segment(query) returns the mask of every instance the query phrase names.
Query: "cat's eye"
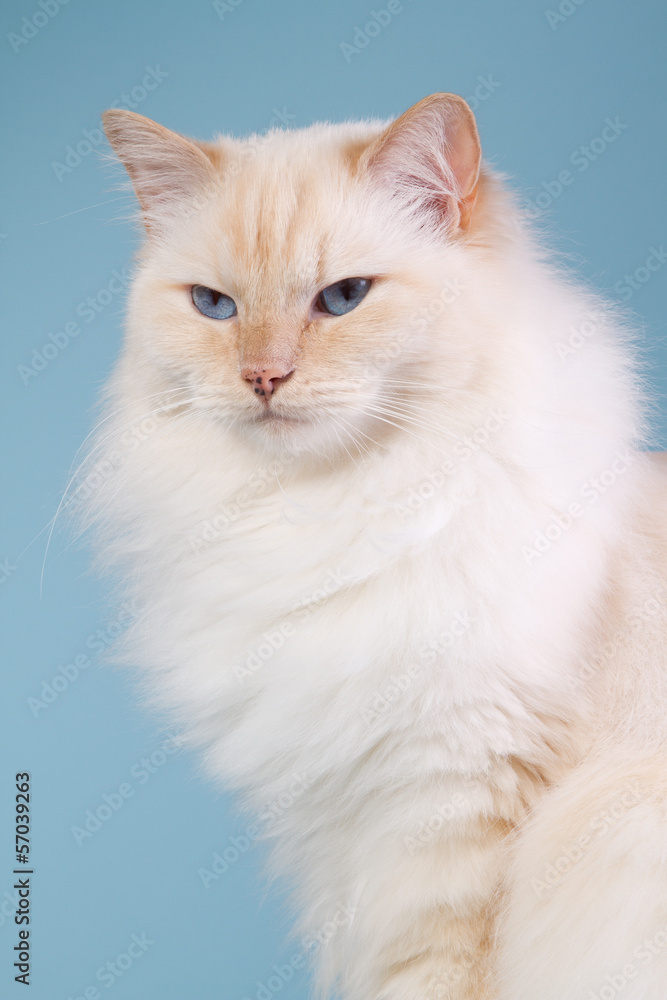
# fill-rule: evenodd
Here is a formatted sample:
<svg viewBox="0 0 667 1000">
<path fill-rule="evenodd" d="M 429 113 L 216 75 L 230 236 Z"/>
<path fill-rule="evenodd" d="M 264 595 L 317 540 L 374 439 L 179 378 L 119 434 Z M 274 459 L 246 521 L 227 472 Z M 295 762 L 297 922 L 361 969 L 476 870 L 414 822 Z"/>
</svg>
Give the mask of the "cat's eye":
<svg viewBox="0 0 667 1000">
<path fill-rule="evenodd" d="M 210 318 L 218 320 L 229 319 L 237 314 L 236 304 L 230 296 L 205 286 L 199 285 L 193 285 L 191 289 L 191 295 L 193 303 L 200 313 Z"/>
<path fill-rule="evenodd" d="M 343 315 L 358 306 L 370 289 L 371 279 L 355 277 L 341 280 L 323 289 L 317 299 L 317 306 L 324 312 L 338 316 Z"/>
</svg>

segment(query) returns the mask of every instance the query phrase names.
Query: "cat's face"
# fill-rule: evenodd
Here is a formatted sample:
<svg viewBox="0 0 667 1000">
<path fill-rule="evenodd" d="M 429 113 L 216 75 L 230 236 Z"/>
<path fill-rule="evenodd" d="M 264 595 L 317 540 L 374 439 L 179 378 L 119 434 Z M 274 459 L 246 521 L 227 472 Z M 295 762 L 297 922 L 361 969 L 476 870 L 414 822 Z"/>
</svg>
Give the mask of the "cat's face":
<svg viewBox="0 0 667 1000">
<path fill-rule="evenodd" d="M 363 450 L 393 429 L 402 418 L 416 420 L 418 399 L 433 389 L 434 380 L 450 386 L 464 378 L 469 362 L 454 331 L 461 320 L 461 275 L 465 268 L 465 234 L 476 192 L 479 167 L 479 146 L 472 115 L 460 99 L 438 94 L 422 102 L 387 129 L 382 123 L 313 127 L 295 132 L 277 132 L 245 142 L 225 139 L 214 145 L 193 143 L 135 114 L 115 110 L 105 115 L 106 132 L 131 174 L 144 212 L 148 236 L 131 297 L 127 355 L 148 393 L 165 389 L 175 399 L 180 389 L 191 407 L 206 411 L 238 432 L 282 449 L 328 453 L 357 445 Z M 442 337 L 443 314 L 447 315 L 453 336 Z"/>
</svg>

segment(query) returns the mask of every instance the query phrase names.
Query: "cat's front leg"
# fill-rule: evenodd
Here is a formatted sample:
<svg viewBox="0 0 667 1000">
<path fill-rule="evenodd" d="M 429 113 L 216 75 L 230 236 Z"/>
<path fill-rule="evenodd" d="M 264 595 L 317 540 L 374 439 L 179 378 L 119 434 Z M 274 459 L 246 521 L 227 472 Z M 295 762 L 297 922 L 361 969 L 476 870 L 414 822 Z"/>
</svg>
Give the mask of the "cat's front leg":
<svg viewBox="0 0 667 1000">
<path fill-rule="evenodd" d="M 383 984 L 378 991 L 368 995 L 376 1000 L 497 1000 L 497 994 L 493 985 L 492 918 L 487 908 L 461 916 L 456 916 L 446 908 L 435 909 L 417 916 L 409 935 L 396 943 L 395 960 L 388 965 Z M 417 945 L 402 952 L 402 946 L 413 937 L 421 939 L 423 951 L 419 953 Z"/>
<path fill-rule="evenodd" d="M 493 943 L 498 892 L 508 831 L 505 823 L 479 819 L 456 825 L 456 834 L 449 831 L 415 847 L 411 837 L 391 844 L 387 840 L 365 845 L 353 844 L 357 874 L 346 886 L 357 902 L 349 918 L 328 943 L 321 956 L 322 984 L 326 990 L 337 976 L 343 1000 L 496 1000 L 493 973 Z"/>
<path fill-rule="evenodd" d="M 667 770 L 663 749 L 649 753 L 630 745 L 618 748 L 611 759 L 601 755 L 582 764 L 552 789 L 536 809 L 517 840 L 516 851 L 507 877 L 507 902 L 498 920 L 498 966 L 499 1000 L 635 1000 L 665 1000 L 667 996 Z"/>
</svg>

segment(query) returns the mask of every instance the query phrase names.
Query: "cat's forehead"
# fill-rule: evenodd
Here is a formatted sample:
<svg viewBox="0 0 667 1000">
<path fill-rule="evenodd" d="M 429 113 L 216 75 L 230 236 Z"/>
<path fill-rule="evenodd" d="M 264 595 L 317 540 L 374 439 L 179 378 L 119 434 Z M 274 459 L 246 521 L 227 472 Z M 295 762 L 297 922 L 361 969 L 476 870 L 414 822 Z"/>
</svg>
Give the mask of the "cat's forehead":
<svg viewBox="0 0 667 1000">
<path fill-rule="evenodd" d="M 318 126 L 299 131 L 276 132 L 235 143 L 221 164 L 222 200 L 220 218 L 230 259 L 241 274 L 259 284 L 279 284 L 286 294 L 297 293 L 300 287 L 322 282 L 369 249 L 368 221 L 363 219 L 363 187 L 359 180 L 357 167 L 360 153 L 380 129 L 368 123 L 365 127 Z"/>
</svg>

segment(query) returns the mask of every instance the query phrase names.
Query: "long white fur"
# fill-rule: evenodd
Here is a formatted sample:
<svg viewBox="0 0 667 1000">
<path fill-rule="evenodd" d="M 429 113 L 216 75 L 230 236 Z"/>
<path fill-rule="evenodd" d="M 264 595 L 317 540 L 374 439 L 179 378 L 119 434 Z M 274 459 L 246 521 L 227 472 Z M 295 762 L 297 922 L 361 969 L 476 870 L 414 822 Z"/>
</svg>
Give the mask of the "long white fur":
<svg viewBox="0 0 667 1000">
<path fill-rule="evenodd" d="M 109 389 L 109 415 L 80 484 L 100 536 L 101 564 L 119 577 L 122 595 L 140 601 L 145 612 L 126 638 L 125 661 L 142 666 L 145 690 L 203 749 L 207 767 L 256 815 L 282 794 L 290 804 L 268 824 L 273 871 L 290 879 L 302 915 L 299 926 L 324 993 L 337 982 L 346 1000 L 570 1000 L 600 997 L 623 965 L 634 961 L 638 973 L 617 992 L 626 1000 L 666 1000 L 667 946 L 646 962 L 631 954 L 667 922 L 665 770 L 658 743 L 665 738 L 664 567 L 657 566 L 639 518 L 655 476 L 642 454 L 642 400 L 627 329 L 609 307 L 571 282 L 540 253 L 506 190 L 487 168 L 478 236 L 447 241 L 416 228 L 385 193 L 346 173 L 336 154 L 347 141 L 377 137 L 387 123 L 370 122 L 273 133 L 257 142 L 225 189 L 144 250 L 129 303 L 127 348 Z M 168 351 L 163 347 L 158 289 L 194 262 L 192 279 L 216 287 L 211 255 L 228 253 L 223 211 L 240 176 L 248 202 L 284 187 L 276 212 L 299 223 L 290 170 L 330 170 L 331 203 L 321 209 L 336 266 L 406 274 L 417 292 L 398 289 L 385 354 L 339 358 L 343 424 L 308 402 L 318 428 L 303 439 L 271 441 L 243 431 L 228 401 L 218 409 L 211 379 L 189 354 L 180 372 L 175 344 L 187 331 L 176 309 Z M 540 893 L 531 883 L 634 781 L 642 792 L 554 886 Z M 611 618 L 623 629 L 628 610 L 658 594 L 658 613 L 642 617 L 630 643 L 617 642 L 601 668 L 582 683 L 581 668 L 609 632 L 609 599 L 623 577 Z M 391 378 L 412 382 L 412 420 L 384 411 L 396 428 L 354 410 L 379 405 Z M 542 554 L 530 555 L 536 540 L 575 501 L 583 511 Z M 626 469 L 594 504 L 582 497 L 582 487 L 626 455 Z M 593 313 L 595 333 L 564 357 L 558 347 Z M 244 147 L 227 139 L 222 147 L 231 163 Z M 420 307 L 426 322 L 410 322 Z M 454 471 L 435 475 L 451 459 Z"/>
</svg>

